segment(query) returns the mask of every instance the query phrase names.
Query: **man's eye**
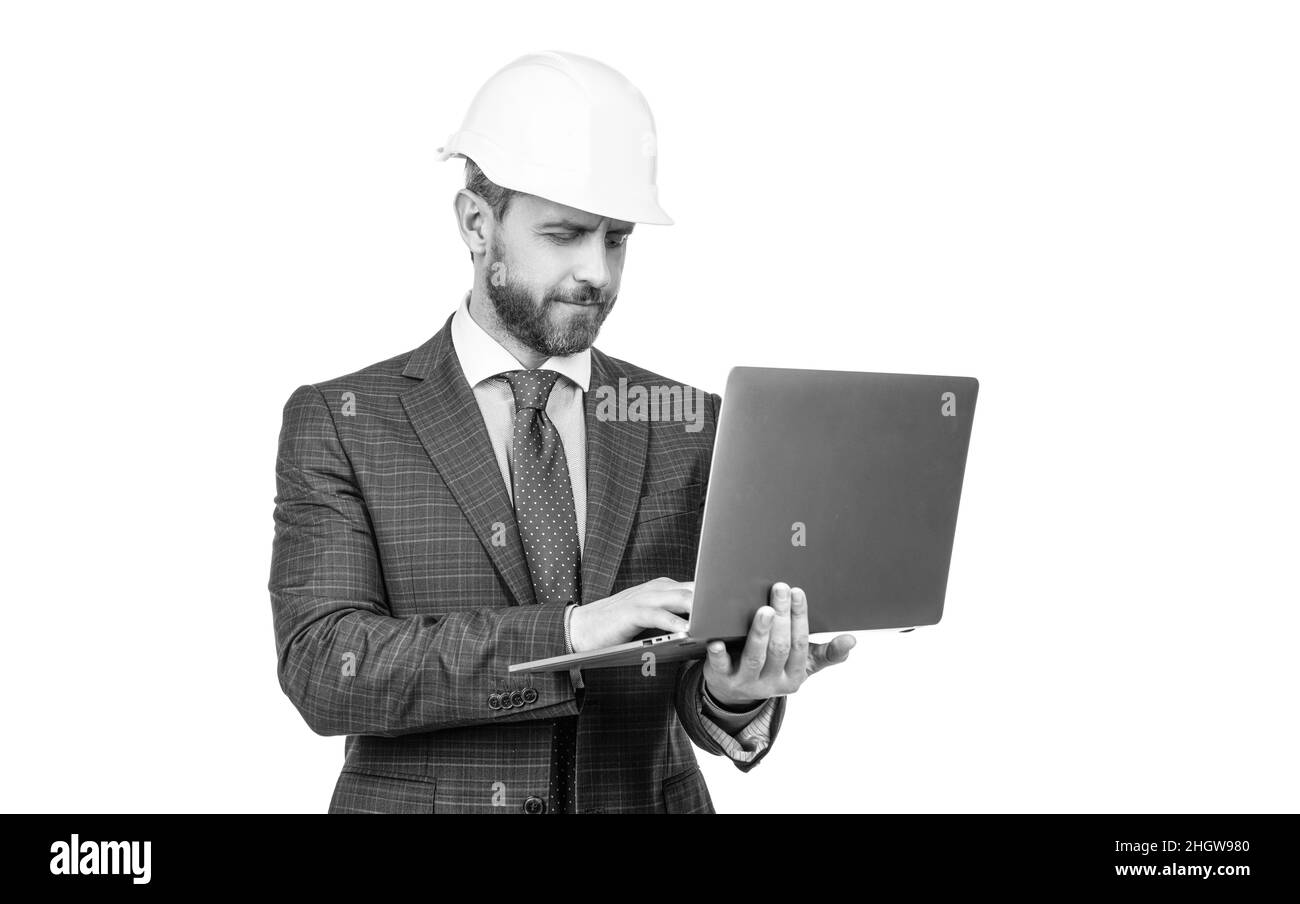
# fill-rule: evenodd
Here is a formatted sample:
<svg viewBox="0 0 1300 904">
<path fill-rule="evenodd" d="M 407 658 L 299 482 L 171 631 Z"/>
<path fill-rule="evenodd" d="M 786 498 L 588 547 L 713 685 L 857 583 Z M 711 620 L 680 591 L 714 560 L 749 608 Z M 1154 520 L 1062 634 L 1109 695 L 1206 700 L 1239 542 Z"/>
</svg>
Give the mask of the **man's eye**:
<svg viewBox="0 0 1300 904">
<path fill-rule="evenodd" d="M 620 247 L 624 245 L 628 237 L 626 234 L 620 234 L 618 235 L 606 235 L 607 246 L 612 248 L 616 247 Z"/>
<path fill-rule="evenodd" d="M 571 232 L 565 232 L 561 233 L 548 233 L 546 234 L 549 239 L 560 244 L 571 242 L 577 238 L 577 233 Z"/>
</svg>

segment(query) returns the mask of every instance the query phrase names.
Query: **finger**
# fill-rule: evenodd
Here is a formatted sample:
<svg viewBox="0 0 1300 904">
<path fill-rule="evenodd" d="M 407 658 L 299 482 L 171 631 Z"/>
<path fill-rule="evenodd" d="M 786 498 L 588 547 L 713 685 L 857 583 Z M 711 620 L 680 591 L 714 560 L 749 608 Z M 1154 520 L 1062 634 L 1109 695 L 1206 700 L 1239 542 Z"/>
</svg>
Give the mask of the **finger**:
<svg viewBox="0 0 1300 904">
<path fill-rule="evenodd" d="M 770 597 L 775 614 L 770 632 L 762 677 L 766 679 L 782 675 L 785 670 L 790 651 L 791 637 L 790 614 L 791 608 L 791 587 L 783 582 L 776 582 L 770 592 Z"/>
<path fill-rule="evenodd" d="M 800 588 L 791 589 L 791 649 L 789 658 L 786 664 L 786 673 L 792 675 L 808 675 L 809 636 L 808 605 L 805 592 Z"/>
<path fill-rule="evenodd" d="M 731 658 L 726 650 L 725 644 L 719 641 L 714 641 L 708 645 L 706 666 L 716 673 L 729 678 L 733 671 Z"/>
<path fill-rule="evenodd" d="M 856 638 L 848 634 L 836 636 L 830 643 L 812 645 L 811 664 L 809 674 L 812 674 L 828 666 L 840 663 L 846 660 L 850 651 L 856 644 Z"/>
<path fill-rule="evenodd" d="M 692 610 L 693 602 L 693 590 L 681 590 L 673 588 L 656 592 L 647 596 L 645 605 L 680 613 L 688 613 Z"/>
<path fill-rule="evenodd" d="M 664 609 L 650 608 L 641 610 L 642 615 L 638 622 L 639 626 L 643 628 L 654 628 L 666 631 L 670 633 L 677 633 L 686 631 L 689 625 L 687 621 Z"/>
<path fill-rule="evenodd" d="M 745 646 L 742 652 L 737 672 L 738 677 L 742 680 L 757 680 L 766 659 L 768 642 L 774 616 L 774 611 L 771 607 L 763 606 L 757 612 L 752 622 Z"/>
</svg>

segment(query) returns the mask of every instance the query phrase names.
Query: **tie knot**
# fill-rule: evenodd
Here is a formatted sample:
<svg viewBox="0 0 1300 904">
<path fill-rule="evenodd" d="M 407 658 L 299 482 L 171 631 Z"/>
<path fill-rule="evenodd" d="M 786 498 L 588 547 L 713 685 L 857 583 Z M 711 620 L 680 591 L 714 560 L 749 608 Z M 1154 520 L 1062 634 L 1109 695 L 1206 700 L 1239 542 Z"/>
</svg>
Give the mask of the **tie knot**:
<svg viewBox="0 0 1300 904">
<path fill-rule="evenodd" d="M 501 374 L 509 383 L 513 393 L 517 410 L 526 409 L 544 410 L 549 396 L 560 374 L 555 370 L 518 370 Z"/>
</svg>

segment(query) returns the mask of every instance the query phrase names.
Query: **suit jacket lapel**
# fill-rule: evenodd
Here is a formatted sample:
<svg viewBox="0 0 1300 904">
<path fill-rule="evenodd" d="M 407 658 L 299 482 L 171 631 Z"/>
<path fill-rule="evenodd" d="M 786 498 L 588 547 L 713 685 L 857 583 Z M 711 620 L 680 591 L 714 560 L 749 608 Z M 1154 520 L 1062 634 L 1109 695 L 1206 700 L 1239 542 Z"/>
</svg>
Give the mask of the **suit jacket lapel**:
<svg viewBox="0 0 1300 904">
<path fill-rule="evenodd" d="M 450 316 L 442 329 L 412 354 L 402 374 L 421 381 L 401 395 L 402 403 L 426 451 L 476 533 L 519 605 L 537 603 L 515 521 L 514 511 L 504 485 L 476 399 L 466 381 L 450 337 Z M 582 602 L 608 597 L 621 563 L 640 495 L 648 443 L 648 425 L 643 421 L 601 420 L 596 417 L 597 389 L 602 386 L 617 387 L 619 374 L 608 357 L 592 348 L 592 383 L 585 399 L 587 477 L 586 514 L 581 575 Z M 511 527 L 506 545 L 493 544 L 497 522 Z"/>
<path fill-rule="evenodd" d="M 587 499 L 581 581 L 583 603 L 608 597 L 620 564 L 639 500 L 647 453 L 649 428 L 645 421 L 599 420 L 596 416 L 597 391 L 602 385 L 617 389 L 619 375 L 609 358 L 593 347 L 591 384 L 585 400 L 587 463 Z"/>
<path fill-rule="evenodd" d="M 510 501 L 475 397 L 467 382 L 451 341 L 450 316 L 441 331 L 413 353 L 402 375 L 421 381 L 400 395 L 402 403 L 426 451 L 464 513 L 518 605 L 537 603 Z M 505 545 L 495 545 L 492 539 L 501 537 L 497 524 L 507 525 Z"/>
</svg>

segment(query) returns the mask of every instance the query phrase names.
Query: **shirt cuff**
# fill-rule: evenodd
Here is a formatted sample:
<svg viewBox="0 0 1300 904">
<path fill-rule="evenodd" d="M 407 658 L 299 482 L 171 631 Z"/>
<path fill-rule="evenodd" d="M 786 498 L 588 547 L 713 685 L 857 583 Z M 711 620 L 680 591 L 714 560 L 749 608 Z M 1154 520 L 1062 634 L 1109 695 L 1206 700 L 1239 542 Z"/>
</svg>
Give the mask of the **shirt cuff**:
<svg viewBox="0 0 1300 904">
<path fill-rule="evenodd" d="M 571 642 L 570 625 L 573 612 L 576 608 L 576 604 L 570 604 L 565 607 L 563 625 L 564 629 L 565 649 L 565 654 L 571 654 L 575 652 Z"/>
<path fill-rule="evenodd" d="M 722 714 L 724 718 L 730 716 L 749 721 L 733 732 L 727 731 L 706 708 L 707 692 L 701 677 L 701 691 L 696 700 L 699 716 L 699 724 L 712 740 L 717 743 L 727 757 L 738 763 L 751 763 L 771 746 L 771 725 L 779 698 L 773 697 L 761 703 L 753 716 L 746 714 Z"/>
<path fill-rule="evenodd" d="M 710 693 L 705 682 L 702 679 L 700 685 L 704 703 L 702 713 L 733 735 L 752 722 L 767 701 L 763 700 L 758 701 L 751 707 L 742 711 L 734 711 L 723 707 Z"/>
<path fill-rule="evenodd" d="M 564 624 L 565 654 L 571 654 L 575 652 L 572 646 L 570 631 L 570 623 L 576 604 L 569 604 L 566 608 L 564 614 Z M 584 688 L 584 684 L 580 669 L 575 667 L 569 670 L 571 685 L 575 693 Z"/>
</svg>

